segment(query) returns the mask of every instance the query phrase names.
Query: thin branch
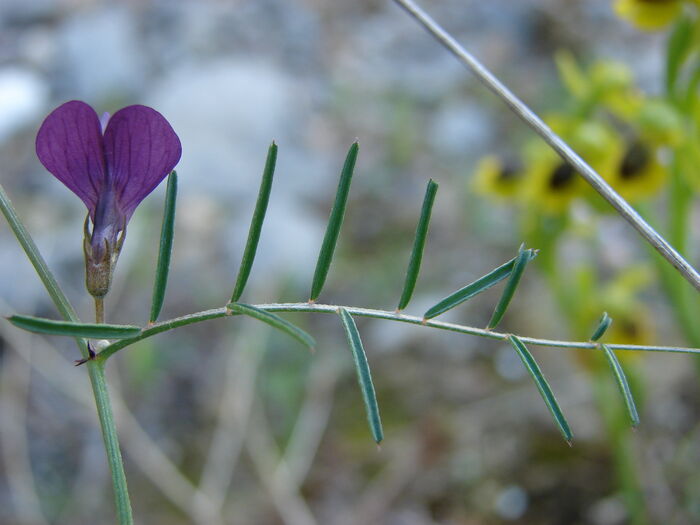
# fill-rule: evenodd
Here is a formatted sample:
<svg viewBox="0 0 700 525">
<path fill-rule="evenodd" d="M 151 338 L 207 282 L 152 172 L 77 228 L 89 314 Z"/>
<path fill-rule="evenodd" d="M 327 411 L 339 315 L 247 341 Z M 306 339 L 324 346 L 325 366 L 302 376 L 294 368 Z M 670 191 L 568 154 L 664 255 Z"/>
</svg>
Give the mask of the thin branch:
<svg viewBox="0 0 700 525">
<path fill-rule="evenodd" d="M 248 328 L 237 332 L 235 338 L 227 340 L 224 344 L 228 350 L 237 350 L 226 354 L 223 390 L 217 411 L 216 426 L 213 432 L 199 482 L 199 494 L 206 496 L 212 507 L 221 513 L 226 502 L 233 476 L 245 439 L 249 417 L 254 399 L 255 388 L 260 364 L 264 355 L 264 351 L 257 351 L 264 349 L 269 331 L 263 330 L 260 324 L 251 324 Z"/>
<path fill-rule="evenodd" d="M 349 313 L 355 316 L 389 320 L 482 337 L 497 340 L 506 340 L 510 334 L 452 323 L 430 320 L 391 311 L 342 306 Z M 204 321 L 237 315 L 226 307 L 202 311 L 161 322 L 143 329 L 139 335 L 131 338 L 118 340 L 103 349 L 97 356 L 97 361 L 104 361 L 118 351 L 138 341 L 179 327 Z M 254 305 L 256 308 L 270 312 L 298 312 L 336 314 L 341 305 L 333 305 L 310 303 L 271 303 Z M 591 342 L 578 342 L 519 336 L 520 340 L 530 345 L 560 348 L 597 350 L 598 344 Z M 615 344 L 606 344 L 610 348 L 616 350 L 631 351 L 700 354 L 700 349 L 670 346 Z"/>
<path fill-rule="evenodd" d="M 261 481 L 269 493 L 271 501 L 277 509 L 281 520 L 287 525 L 316 525 L 316 520 L 299 492 L 299 486 L 293 484 L 291 477 L 287 475 L 288 471 L 285 461 L 281 456 L 277 445 L 267 424 L 263 408 L 259 399 L 251 414 L 246 435 L 246 448 Z"/>
<path fill-rule="evenodd" d="M 214 508 L 210 501 L 191 480 L 186 477 L 176 464 L 172 462 L 155 440 L 146 431 L 129 408 L 121 392 L 120 379 L 117 371 L 114 367 L 110 372 L 109 382 L 113 397 L 114 413 L 120 427 L 120 436 L 124 443 L 124 447 L 128 454 L 160 491 L 167 498 L 177 505 L 188 517 L 191 523 L 195 525 L 225 525 L 218 509 Z"/>
<path fill-rule="evenodd" d="M 340 365 L 337 358 L 329 354 L 325 354 L 313 360 L 306 382 L 307 386 L 305 399 L 297 415 L 293 430 L 286 446 L 282 460 L 279 465 L 285 467 L 275 472 L 275 476 L 280 480 L 285 480 L 295 486 L 301 485 L 306 478 L 319 448 L 321 440 L 328 425 L 334 401 L 334 393 L 340 374 Z"/>
<path fill-rule="evenodd" d="M 42 511 L 40 499 L 37 493 L 36 480 L 32 471 L 27 426 L 27 409 L 31 387 L 31 364 L 33 345 L 24 345 L 24 360 L 16 355 L 6 355 L 0 368 L 0 391 L 3 401 L 0 405 L 0 449 L 5 467 L 5 476 L 11 502 L 10 507 L 15 507 L 15 518 L 19 524 L 48 525 L 48 522 Z M 11 510 L 6 509 L 8 519 Z"/>
<path fill-rule="evenodd" d="M 348 512 L 338 521 L 342 525 L 351 525 L 357 523 L 382 523 L 387 521 L 389 511 L 404 491 L 414 483 L 421 479 L 425 466 L 421 464 L 421 445 L 425 446 L 421 441 L 420 432 L 406 432 L 402 437 L 396 437 L 389 457 L 381 458 L 386 466 L 371 480 L 366 483 L 366 488 L 354 503 L 352 512 Z"/>
<path fill-rule="evenodd" d="M 565 142 L 548 127 L 536 114 L 503 84 L 484 66 L 462 46 L 429 15 L 411 0 L 393 0 L 414 18 L 447 49 L 472 71 L 483 84 L 500 99 L 530 127 L 567 162 L 644 237 L 651 246 L 655 249 L 682 274 L 684 278 L 700 292 L 700 274 L 652 227 L 595 171 Z"/>
</svg>

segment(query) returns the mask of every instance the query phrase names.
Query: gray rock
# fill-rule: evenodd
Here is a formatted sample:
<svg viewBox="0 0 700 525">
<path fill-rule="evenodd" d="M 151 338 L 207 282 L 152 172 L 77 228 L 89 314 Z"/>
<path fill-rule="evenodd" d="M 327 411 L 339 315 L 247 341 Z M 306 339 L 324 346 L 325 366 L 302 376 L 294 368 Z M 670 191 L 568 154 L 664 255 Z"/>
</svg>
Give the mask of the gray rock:
<svg viewBox="0 0 700 525">
<path fill-rule="evenodd" d="M 83 98 L 89 101 L 99 101 L 136 92 L 141 88 L 146 80 L 147 66 L 139 40 L 139 34 L 135 31 L 136 21 L 131 12 L 120 5 L 91 11 L 81 11 L 66 20 L 59 30 L 58 45 L 62 53 L 57 57 L 59 72 L 59 81 L 70 94 L 70 98 Z"/>
<path fill-rule="evenodd" d="M 28 69 L 13 67 L 0 68 L 0 141 L 4 140 L 17 131 L 31 124 L 42 114 L 48 98 L 48 90 L 44 81 L 38 74 Z"/>
<path fill-rule="evenodd" d="M 324 160 L 311 158 L 306 149 L 304 136 L 311 110 L 303 84 L 271 65 L 246 59 L 215 61 L 204 64 L 186 64 L 170 73 L 148 97 L 148 102 L 163 112 L 179 135 L 183 144 L 183 156 L 179 166 L 181 194 L 205 194 L 223 204 L 229 215 L 219 238 L 224 240 L 226 250 L 234 260 L 239 259 L 244 245 L 269 144 L 274 138 L 280 146 L 273 190 L 256 263 L 256 275 L 264 275 L 275 270 L 295 274 L 313 266 L 322 235 L 324 217 L 317 217 L 307 211 L 306 201 L 313 195 L 335 186 L 339 170 L 323 171 Z"/>
</svg>

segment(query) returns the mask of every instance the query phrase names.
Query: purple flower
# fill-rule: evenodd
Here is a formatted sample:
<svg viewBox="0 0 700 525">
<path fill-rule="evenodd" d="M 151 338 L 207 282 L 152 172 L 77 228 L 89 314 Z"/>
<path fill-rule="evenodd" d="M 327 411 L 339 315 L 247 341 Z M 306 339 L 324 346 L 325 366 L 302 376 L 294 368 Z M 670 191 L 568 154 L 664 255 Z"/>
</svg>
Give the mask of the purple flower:
<svg viewBox="0 0 700 525">
<path fill-rule="evenodd" d="M 81 101 L 70 101 L 58 107 L 44 121 L 36 137 L 36 153 L 43 165 L 81 199 L 89 209 L 85 227 L 85 249 L 88 291 L 98 298 L 106 294 L 110 286 L 112 272 L 123 242 L 127 224 L 136 207 L 172 170 L 181 157 L 181 144 L 171 126 L 161 114 L 151 108 L 140 105 L 129 106 L 119 110 L 110 119 L 108 114 L 103 115 L 102 122 L 92 107 Z"/>
</svg>

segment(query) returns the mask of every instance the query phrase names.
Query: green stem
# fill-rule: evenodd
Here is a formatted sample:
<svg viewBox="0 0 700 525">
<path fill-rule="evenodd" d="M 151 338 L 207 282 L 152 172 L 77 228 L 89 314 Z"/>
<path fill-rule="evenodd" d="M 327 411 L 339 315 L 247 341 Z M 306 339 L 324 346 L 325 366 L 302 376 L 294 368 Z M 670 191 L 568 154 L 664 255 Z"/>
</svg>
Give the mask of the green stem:
<svg viewBox="0 0 700 525">
<path fill-rule="evenodd" d="M 685 254 L 687 249 L 689 215 L 693 198 L 693 193 L 690 187 L 685 183 L 677 161 L 673 161 L 670 185 L 669 220 L 669 231 L 668 235 L 669 239 L 676 247 L 680 253 Z"/>
<path fill-rule="evenodd" d="M 108 392 L 105 375 L 104 362 L 93 360 L 89 360 L 87 364 L 104 443 L 110 470 L 119 525 L 133 525 L 133 519 L 125 472 L 115 423 Z"/>
<path fill-rule="evenodd" d="M 95 305 L 95 324 L 104 324 L 104 301 L 103 297 L 94 297 Z"/>
<path fill-rule="evenodd" d="M 119 525 L 133 525 L 133 521 L 123 464 L 120 451 L 116 429 L 112 412 L 104 372 L 104 363 L 94 360 L 87 360 L 87 366 L 110 468 L 118 515 Z M 62 317 L 68 321 L 79 322 L 79 318 L 69 300 L 61 289 L 29 233 L 17 215 L 2 185 L 0 185 L 0 208 L 17 239 L 36 271 Z M 76 338 L 76 342 L 84 359 L 89 359 L 90 353 L 86 339 Z"/>
<path fill-rule="evenodd" d="M 333 314 L 337 316 L 338 308 L 344 308 L 351 315 L 406 323 L 497 340 L 506 340 L 511 334 L 451 323 L 425 319 L 391 311 L 336 305 L 312 303 L 273 303 L 250 305 L 258 309 L 270 312 L 299 312 Z M 209 320 L 238 315 L 227 307 L 222 307 L 203 311 L 156 323 L 143 329 L 139 335 L 116 341 L 103 349 L 97 356 L 97 361 L 103 361 L 120 350 L 139 341 L 176 328 Z M 597 344 L 589 341 L 578 342 L 519 336 L 520 340 L 531 345 L 558 348 L 597 350 Z M 700 355 L 700 349 L 668 346 L 634 345 L 624 344 L 607 344 L 610 349 L 619 350 L 695 354 Z"/>
<path fill-rule="evenodd" d="M 669 218 L 669 238 L 677 247 L 682 254 L 686 254 L 688 244 L 690 219 L 692 211 L 693 193 L 684 180 L 677 161 L 674 161 L 670 187 Z M 700 332 L 696 318 L 698 305 L 697 296 L 692 289 L 686 286 L 685 282 L 672 272 L 667 280 L 670 287 L 669 294 L 679 317 L 679 321 L 688 340 L 693 344 L 700 344 Z"/>
<path fill-rule="evenodd" d="M 681 278 L 675 272 L 656 252 L 648 250 L 659 274 L 661 285 L 675 313 L 675 318 L 683 334 L 691 345 L 700 345 L 700 326 L 697 322 L 696 313 L 696 295 L 694 290 L 687 286 L 686 282 Z M 670 198 L 669 236 L 681 241 L 681 245 L 686 244 L 687 234 L 688 221 L 691 207 L 678 189 L 677 182 L 672 182 L 672 188 Z M 644 215 L 654 222 L 653 212 L 649 207 L 639 206 Z"/>
</svg>

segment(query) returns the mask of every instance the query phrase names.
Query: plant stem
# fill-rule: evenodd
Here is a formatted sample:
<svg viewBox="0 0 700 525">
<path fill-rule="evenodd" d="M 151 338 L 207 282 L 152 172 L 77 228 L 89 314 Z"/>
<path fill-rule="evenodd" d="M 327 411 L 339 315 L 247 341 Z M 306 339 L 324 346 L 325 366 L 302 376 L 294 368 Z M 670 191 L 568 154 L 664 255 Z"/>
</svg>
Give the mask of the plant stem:
<svg viewBox="0 0 700 525">
<path fill-rule="evenodd" d="M 676 322 L 690 345 L 700 345 L 700 328 L 696 319 L 697 297 L 693 290 L 687 286 L 681 277 L 672 270 L 658 254 L 650 250 L 651 258 L 659 274 L 661 287 L 675 313 Z M 685 210 L 675 210 L 674 195 L 675 191 L 672 191 L 670 208 L 672 217 L 669 222 L 672 236 L 680 239 L 682 235 L 682 228 L 687 228 L 687 221 L 689 217 L 690 209 L 682 202 L 678 203 L 679 208 L 684 206 Z M 653 212 L 649 207 L 639 207 L 648 218 L 655 219 Z M 686 216 L 685 221 L 680 217 L 684 212 Z"/>
<path fill-rule="evenodd" d="M 104 361 L 88 360 L 87 364 L 104 443 L 111 475 L 119 525 L 133 525 L 133 518 L 125 473 L 114 419 L 105 377 Z"/>
<path fill-rule="evenodd" d="M 117 513 L 120 525 L 133 525 L 133 517 L 120 447 L 107 387 L 104 361 L 96 361 L 94 358 L 88 361 L 93 391 L 111 475 Z M 96 323 L 105 323 L 104 297 L 95 297 L 95 315 Z"/>
<path fill-rule="evenodd" d="M 81 338 L 75 338 L 83 358 L 87 360 L 87 366 L 110 468 L 118 515 L 119 525 L 133 525 L 133 521 L 123 464 L 119 447 L 117 434 L 107 388 L 104 372 L 104 363 L 91 359 L 87 341 Z M 67 321 L 80 322 L 76 312 L 50 270 L 29 233 L 19 218 L 3 187 L 0 184 L 0 208 L 17 239 L 45 287 L 62 317 Z"/>
<path fill-rule="evenodd" d="M 679 166 L 677 155 L 672 165 L 669 200 L 668 234 L 670 241 L 676 245 L 681 253 L 686 254 L 688 242 L 693 200 L 693 193 L 691 189 L 685 182 Z M 700 344 L 700 330 L 696 320 L 698 306 L 697 297 L 675 273 L 669 272 L 668 281 L 668 293 L 677 312 L 680 324 L 690 344 Z"/>
<path fill-rule="evenodd" d="M 338 309 L 342 307 L 351 315 L 356 316 L 395 321 L 492 339 L 505 341 L 511 334 L 451 323 L 438 321 L 391 311 L 335 305 L 312 303 L 272 303 L 251 305 L 258 309 L 270 312 L 300 312 L 332 314 L 337 315 Z M 136 342 L 176 328 L 209 320 L 239 315 L 226 307 L 222 307 L 203 311 L 156 323 L 143 329 L 139 335 L 114 342 L 97 354 L 97 361 L 103 361 L 120 350 Z M 588 341 L 574 342 L 519 336 L 523 342 L 531 345 L 558 348 L 597 350 L 598 344 Z M 620 350 L 696 354 L 700 355 L 700 349 L 666 346 L 615 344 L 606 345 L 613 350 Z"/>
<path fill-rule="evenodd" d="M 94 297 L 95 305 L 95 314 L 96 324 L 100 324 L 104 323 L 104 299 L 101 297 Z"/>
</svg>

